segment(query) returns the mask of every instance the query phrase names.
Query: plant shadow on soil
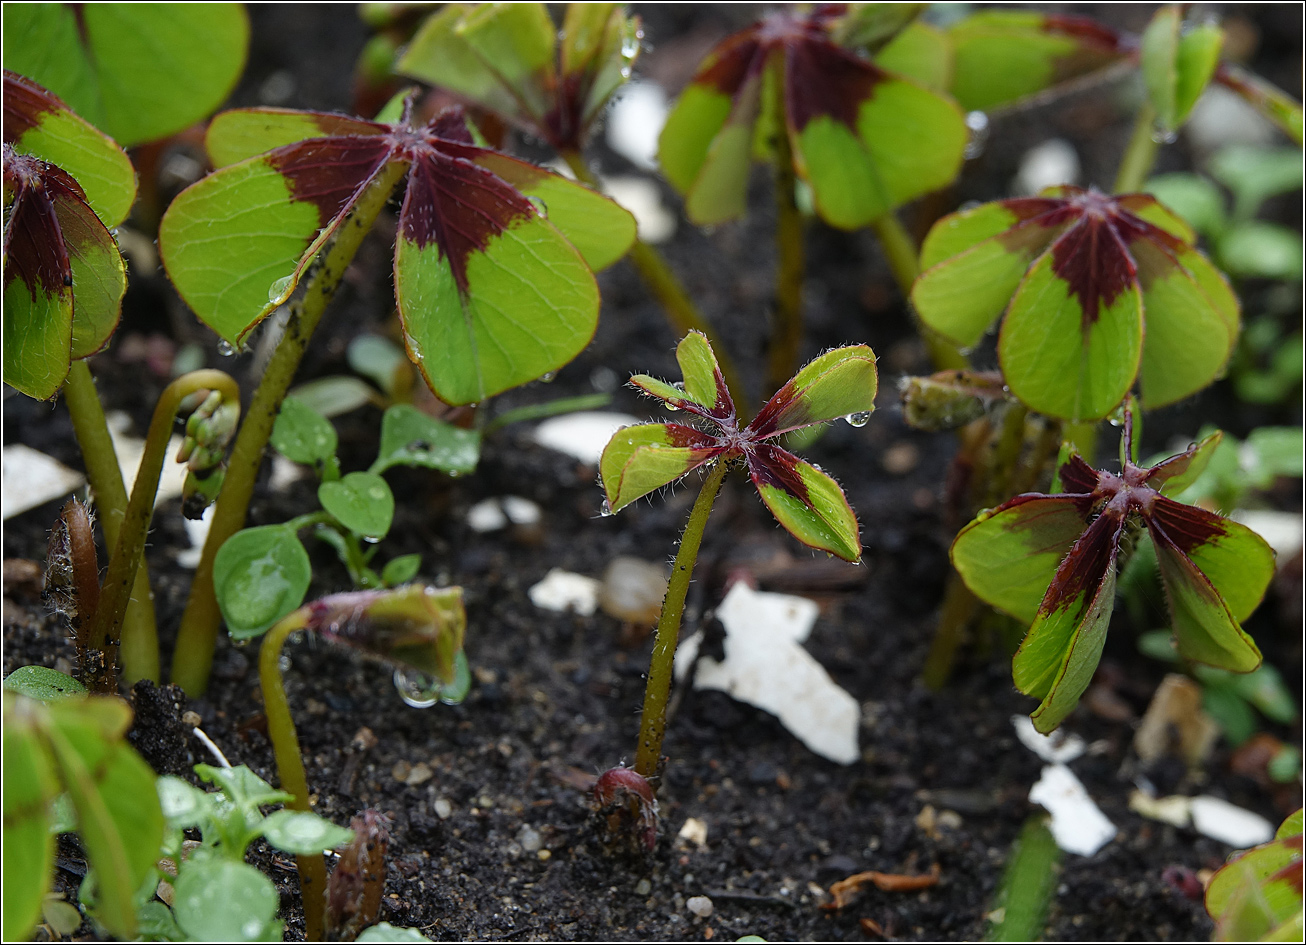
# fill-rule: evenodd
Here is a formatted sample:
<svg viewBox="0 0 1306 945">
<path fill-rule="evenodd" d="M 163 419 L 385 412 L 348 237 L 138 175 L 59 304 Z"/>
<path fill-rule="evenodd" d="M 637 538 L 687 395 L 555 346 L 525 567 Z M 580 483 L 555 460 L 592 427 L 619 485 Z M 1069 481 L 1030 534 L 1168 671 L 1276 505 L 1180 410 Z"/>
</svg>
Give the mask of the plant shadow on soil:
<svg viewBox="0 0 1306 945">
<path fill-rule="evenodd" d="M 650 641 L 628 648 L 617 620 L 539 611 L 526 593 L 553 566 L 598 577 L 612 556 L 668 557 L 695 493 L 693 481 L 604 519 L 594 469 L 530 443 L 528 425 L 511 426 L 488 440 L 478 474 L 454 481 L 422 470 L 387 474 L 401 502 L 382 556 L 422 553 L 422 578 L 464 586 L 469 618 L 467 650 L 477 681 L 463 705 L 416 710 L 402 704 L 385 669 L 308 639 L 288 646 L 287 687 L 318 812 L 340 824 L 368 805 L 394 820 L 383 920 L 443 939 L 850 939 L 867 938 L 858 919 L 871 918 L 896 939 L 978 939 L 1010 846 L 1032 808 L 1026 798 L 1042 764 L 1015 740 L 1010 719 L 1034 708 L 1012 688 L 1008 659 L 971 648 L 947 689 L 931 694 L 918 681 L 947 570 L 947 541 L 940 500 L 954 441 L 906 429 L 895 406 L 897 375 L 928 370 L 884 263 L 867 234 L 841 234 L 814 223 L 809 230 L 805 357 L 841 343 L 869 342 L 881 356 L 881 407 L 862 430 L 837 422 L 807 454 L 843 482 L 862 525 L 866 561 L 858 568 L 809 554 L 776 528 L 742 475 L 729 482 L 711 518 L 690 597 L 685 634 L 700 626 L 731 576 L 748 570 L 763 588 L 815 596 L 823 610 L 806 648 L 862 704 L 861 761 L 845 768 L 814 757 L 769 715 L 716 693 L 686 691 L 668 728 L 659 849 L 639 864 L 604 856 L 581 785 L 633 752 Z M 1045 934 L 1048 939 L 1206 939 L 1212 927 L 1202 907 L 1162 878 L 1167 867 L 1216 868 L 1230 851 L 1224 844 L 1138 816 L 1126 809 L 1135 774 L 1145 774 L 1161 792 L 1215 793 L 1276 821 L 1282 816 L 1265 790 L 1229 771 L 1225 746 L 1194 776 L 1172 761 L 1142 770 L 1131 753 L 1132 730 L 1164 668 L 1138 655 L 1128 623 L 1118 617 L 1102 665 L 1132 718 L 1111 722 L 1081 707 L 1066 724 L 1094 746 L 1073 768 L 1120 833 L 1095 857 L 1067 856 Z M 761 371 L 772 270 L 770 182 L 758 171 L 749 219 L 704 234 L 683 223 L 666 253 L 745 366 Z M 136 742 L 158 772 L 190 776 L 193 763 L 211 760 L 179 719 L 189 709 L 230 760 L 277 780 L 262 721 L 255 651 L 222 638 L 208 695 L 192 703 L 167 690 L 139 697 Z M 606 389 L 635 370 L 675 379 L 674 337 L 634 273 L 624 262 L 600 277 L 604 306 L 596 341 L 554 380 L 504 395 L 503 407 Z M 1089 179 L 1107 183 L 1130 122 L 1096 89 L 996 121 L 989 147 L 931 213 L 1003 195 L 1024 149 L 1055 133 L 1080 145 Z M 328 71 L 326 55 L 351 56 L 365 38 L 351 8 L 317 8 L 304 37 L 319 40 L 320 59 L 304 58 L 280 38 L 301 33 L 303 10 L 256 6 L 254 58 L 235 103 L 255 104 L 269 74 L 289 71 L 301 92 L 288 105 L 346 108 L 348 74 Z M 146 330 L 208 345 L 211 364 L 246 373 L 249 359 L 221 359 L 157 274 L 134 275 L 122 330 L 94 365 L 105 402 L 130 413 L 141 430 L 164 380 L 120 359 L 123 338 Z M 388 249 L 374 236 L 312 345 L 299 379 L 345 372 L 344 349 L 353 332 L 380 328 L 389 290 Z M 736 7 L 646 8 L 648 38 L 668 86 L 683 82 L 706 43 L 747 21 Z M 22 586 L 5 585 L 5 668 L 72 658 L 63 629 Z M 174 562 L 187 543 L 175 499 L 157 511 L 149 555 L 167 659 L 191 575 Z M 6 397 L 5 442 L 25 442 L 80 468 L 65 410 Z M 1264 419 L 1237 404 L 1224 383 L 1148 424 L 1156 446 L 1214 416 L 1239 436 Z M 1293 690 L 1300 691 L 1300 614 L 1274 594 L 1248 627 Z M 872 892 L 839 914 L 821 910 L 821 888 L 858 870 L 922 873 L 939 864 L 940 884 L 915 893 Z M 545 510 L 539 530 L 477 534 L 465 526 L 467 508 L 484 497 L 522 494 Z M 337 421 L 344 470 L 364 468 L 375 452 L 379 412 L 366 407 Z M 308 479 L 274 494 L 265 472 L 248 524 L 280 522 L 316 506 Z M 55 502 L 6 523 L 4 557 L 41 560 Z M 259 844 L 252 857 L 280 886 L 289 939 L 303 935 L 293 860 Z M 345 589 L 348 577 L 324 545 L 308 543 L 316 570 L 310 597 Z M 649 403 L 618 387 L 612 408 L 651 416 Z M 707 823 L 705 846 L 675 839 L 688 817 Z M 79 852 L 64 848 L 59 885 L 75 887 Z M 684 900 L 702 894 L 714 901 L 710 918 L 692 916 Z M 624 161 L 599 145 L 594 150 L 606 171 L 630 172 Z M 930 824 L 926 806 L 958 814 Z"/>
</svg>

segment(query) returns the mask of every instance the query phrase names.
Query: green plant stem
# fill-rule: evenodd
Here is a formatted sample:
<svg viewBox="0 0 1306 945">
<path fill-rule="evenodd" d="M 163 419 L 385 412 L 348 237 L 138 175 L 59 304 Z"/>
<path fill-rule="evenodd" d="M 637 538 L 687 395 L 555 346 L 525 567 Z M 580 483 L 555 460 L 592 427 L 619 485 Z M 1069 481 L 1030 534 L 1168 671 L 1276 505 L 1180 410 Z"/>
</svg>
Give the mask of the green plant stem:
<svg viewBox="0 0 1306 945">
<path fill-rule="evenodd" d="M 797 370 L 802 338 L 802 290 L 805 267 L 804 221 L 795 199 L 797 180 L 793 164 L 793 155 L 785 123 L 785 116 L 781 112 L 775 125 L 779 130 L 775 137 L 775 176 L 774 185 L 777 213 L 776 234 L 777 256 L 775 307 L 770 348 L 768 386 L 764 393 L 769 394 L 781 388 Z"/>
<path fill-rule="evenodd" d="M 104 413 L 86 359 L 72 361 L 64 390 L 64 398 L 69 411 L 95 501 L 107 549 L 116 547 L 127 504 L 127 495 Z M 156 617 L 147 564 L 143 559 L 136 570 L 129 602 L 122 621 L 120 651 L 124 676 L 129 684 L 144 678 L 159 682 L 159 660 Z"/>
<path fill-rule="evenodd" d="M 1136 192 L 1141 189 L 1153 166 L 1159 145 L 1156 136 L 1156 113 L 1150 102 L 1144 101 L 1137 114 L 1132 134 L 1119 168 L 1113 189 L 1116 194 Z"/>
<path fill-rule="evenodd" d="M 725 461 L 718 461 L 704 481 L 683 532 L 657 626 L 645 693 L 635 768 L 638 773 L 648 779 L 656 778 L 660 766 L 662 746 L 665 733 L 667 704 L 686 597 L 708 517 L 730 464 Z"/>
<path fill-rule="evenodd" d="M 182 401 L 192 393 L 202 390 L 218 390 L 226 403 L 239 403 L 239 388 L 229 376 L 221 371 L 206 369 L 189 373 L 171 383 L 160 396 L 154 411 L 131 495 L 103 582 L 100 602 L 90 640 L 92 647 L 103 648 L 106 642 L 116 643 L 145 544 L 160 477 L 167 452 L 174 419 Z"/>
<path fill-rule="evenodd" d="M 280 668 L 281 651 L 289 635 L 307 625 L 309 608 L 302 607 L 281 620 L 266 634 L 260 648 L 259 661 L 259 674 L 269 737 L 273 746 L 281 789 L 295 796 L 286 806 L 295 810 L 311 812 L 310 795 L 296 730 L 285 693 Z M 324 893 L 326 885 L 326 868 L 322 854 L 296 855 L 296 864 L 300 879 L 305 922 L 305 941 L 324 941 Z"/>
<path fill-rule="evenodd" d="M 1007 493 L 1017 468 L 1025 437 L 1025 423 L 1028 413 L 1027 408 L 1016 401 L 1008 405 L 1004 414 L 997 443 L 987 464 L 988 479 L 985 506 L 995 506 L 1009 498 Z"/>
<path fill-rule="evenodd" d="M 1031 449 L 1029 457 L 1013 474 L 1009 491 L 1013 495 L 1034 491 L 1039 485 L 1042 472 L 1051 457 L 1055 456 L 1061 442 L 1062 428 L 1061 422 L 1050 418 L 1045 418 L 1040 432 Z"/>
<path fill-rule="evenodd" d="M 701 313 L 659 250 L 637 237 L 628 254 L 631 263 L 661 304 L 678 338 L 693 330 L 704 334 L 711 344 L 724 378 L 734 400 L 745 416 L 751 413 L 751 407 L 739 374 L 721 337 Z M 601 192 L 601 186 L 578 151 L 565 151 L 560 155 L 580 181 L 596 191 Z"/>
<path fill-rule="evenodd" d="M 964 640 L 966 628 L 982 604 L 967 587 L 956 570 L 950 567 L 944 599 L 935 633 L 922 670 L 922 680 L 929 689 L 937 691 L 945 685 L 951 673 L 957 652 Z"/>
<path fill-rule="evenodd" d="M 1097 441 L 1098 424 L 1094 421 L 1065 423 L 1062 430 L 1062 438 L 1073 444 L 1085 461 L 1090 465 L 1094 465 Z"/>
<path fill-rule="evenodd" d="M 214 507 L 213 517 L 180 627 L 172 665 L 172 680 L 193 697 L 202 694 L 208 686 L 220 616 L 213 579 L 213 567 L 218 548 L 243 526 L 259 467 L 276 415 L 309 341 L 351 260 L 408 167 L 395 161 L 370 186 L 308 277 L 302 296 L 292 304 L 284 334 L 271 357 L 234 443 L 224 486 Z"/>
<path fill-rule="evenodd" d="M 482 429 L 482 434 L 487 435 L 510 424 L 549 417 L 579 411 L 600 409 L 610 405 L 613 396 L 605 392 L 574 397 L 562 398 L 538 404 L 530 404 L 505 411 L 488 421 Z"/>
<path fill-rule="evenodd" d="M 919 252 L 914 241 L 894 212 L 890 211 L 872 221 L 870 227 L 876 235 L 884 252 L 892 274 L 908 306 L 911 316 L 937 370 L 961 370 L 970 368 L 968 359 L 957 346 L 924 325 L 910 304 L 911 290 L 919 273 Z"/>
</svg>

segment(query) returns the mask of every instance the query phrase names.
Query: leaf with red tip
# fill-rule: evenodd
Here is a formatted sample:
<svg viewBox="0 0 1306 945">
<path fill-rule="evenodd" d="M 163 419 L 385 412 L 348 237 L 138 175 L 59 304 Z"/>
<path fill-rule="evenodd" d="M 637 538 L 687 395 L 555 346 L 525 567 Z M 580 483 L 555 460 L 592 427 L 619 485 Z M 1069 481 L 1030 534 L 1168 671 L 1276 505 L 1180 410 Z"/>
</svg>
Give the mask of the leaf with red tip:
<svg viewBox="0 0 1306 945">
<path fill-rule="evenodd" d="M 951 92 L 964 109 L 991 110 L 1118 62 L 1128 53 L 1117 34 L 1091 19 L 1023 10 L 983 10 L 958 21 L 947 31 L 955 49 Z"/>
<path fill-rule="evenodd" d="M 986 602 L 1029 624 L 1034 621 L 1056 569 L 1085 529 L 1085 519 L 1075 500 L 1067 496 L 1029 494 L 1017 497 L 990 511 L 984 512 L 959 532 L 950 550 L 952 563 L 969 588 Z"/>
<path fill-rule="evenodd" d="M 690 330 L 678 345 L 676 355 L 684 380 L 680 385 L 672 385 L 645 375 L 633 375 L 630 384 L 661 400 L 673 409 L 684 409 L 703 417 L 722 423 L 733 423 L 735 419 L 735 407 L 715 356 L 706 337 L 699 332 Z"/>
<path fill-rule="evenodd" d="M 759 443 L 746 453 L 750 475 L 763 501 L 781 525 L 800 541 L 812 547 L 829 552 L 853 563 L 860 559 L 861 547 L 857 520 L 842 490 L 831 477 L 785 450 L 772 444 Z"/>
<path fill-rule="evenodd" d="M 677 424 L 644 424 L 624 428 L 613 435 L 600 458 L 600 472 L 609 510 L 615 512 L 636 500 L 672 482 L 723 451 L 716 439 L 693 428 Z"/>
<path fill-rule="evenodd" d="M 967 134 L 963 115 L 955 104 L 913 81 L 891 75 L 873 64 L 831 43 L 812 40 L 788 44 L 785 57 L 785 112 L 794 155 L 795 170 L 811 184 L 818 214 L 830 224 L 847 229 L 859 228 L 911 199 L 950 183 L 961 167 Z"/>
<path fill-rule="evenodd" d="M 1104 513 L 1090 525 L 1062 562 L 1013 661 L 1013 680 L 1020 691 L 1043 700 L 1031 717 L 1037 730 L 1046 734 L 1056 728 L 1075 706 L 1090 682 L 1099 661 L 1114 604 L 1115 586 L 1115 563 L 1125 518 Z"/>
<path fill-rule="evenodd" d="M 391 147 L 383 137 L 341 137 L 307 139 L 225 167 L 184 190 L 171 204 L 159 226 L 160 255 L 176 288 L 199 317 L 229 343 L 235 344 L 290 295 L 314 257 L 339 226 L 370 183 L 392 159 Z"/>
<path fill-rule="evenodd" d="M 1235 64 L 1226 61 L 1218 64 L 1215 74 L 1215 80 L 1235 92 L 1288 135 L 1300 147 L 1303 143 L 1303 111 L 1300 103 L 1267 81 Z"/>
<path fill-rule="evenodd" d="M 224 111 L 212 119 L 205 135 L 206 149 L 215 166 L 219 168 L 289 145 L 314 138 L 348 136 L 368 137 L 385 134 L 390 130 L 387 125 L 330 113 L 277 108 L 249 108 Z"/>
<path fill-rule="evenodd" d="M 582 256 L 528 199 L 497 176 L 470 162 L 436 151 L 420 156 L 412 167 L 401 216 L 395 257 L 396 293 L 409 354 L 437 395 L 451 404 L 473 403 L 562 367 L 585 347 L 596 328 L 599 302 L 596 282 Z"/>
<path fill-rule="evenodd" d="M 1274 572 L 1274 554 L 1267 544 L 1250 529 L 1197 507 L 1158 497 L 1147 519 L 1164 584 L 1179 652 L 1185 657 L 1235 672 L 1249 672 L 1261 664 L 1261 653 L 1239 624 L 1259 603 Z"/>
<path fill-rule="evenodd" d="M 1302 812 L 1300 808 L 1283 822 L 1272 840 L 1232 857 L 1211 879 L 1205 894 L 1206 909 L 1217 923 L 1214 941 L 1294 941 L 1302 937 L 1303 861 Z"/>
<path fill-rule="evenodd" d="M 973 347 L 1005 310 L 1029 267 L 1070 221 L 1057 214 L 1060 202 L 1041 198 L 1025 198 L 987 204 L 945 217 L 932 227 L 922 247 L 921 260 L 922 274 L 912 288 L 912 301 L 925 324 L 964 347 Z"/>
<path fill-rule="evenodd" d="M 1146 482 L 1166 495 L 1178 495 L 1195 482 L 1210 462 L 1223 437 L 1222 432 L 1218 430 L 1189 447 L 1182 453 L 1171 456 L 1150 469 Z"/>
<path fill-rule="evenodd" d="M 760 411 L 748 428 L 760 437 L 768 438 L 811 425 L 852 417 L 860 426 L 873 410 L 877 387 L 876 357 L 869 346 L 859 345 L 834 349 L 813 360 L 780 389 Z"/>
<path fill-rule="evenodd" d="M 1050 416 L 1076 421 L 1103 418 L 1125 397 L 1138 372 L 1143 343 L 1142 300 L 1132 261 L 1104 223 L 1085 219 L 1061 236 L 1031 269 L 1013 298 L 1002 326 L 998 350 L 1005 377 L 1014 395 L 1033 409 Z"/>
</svg>

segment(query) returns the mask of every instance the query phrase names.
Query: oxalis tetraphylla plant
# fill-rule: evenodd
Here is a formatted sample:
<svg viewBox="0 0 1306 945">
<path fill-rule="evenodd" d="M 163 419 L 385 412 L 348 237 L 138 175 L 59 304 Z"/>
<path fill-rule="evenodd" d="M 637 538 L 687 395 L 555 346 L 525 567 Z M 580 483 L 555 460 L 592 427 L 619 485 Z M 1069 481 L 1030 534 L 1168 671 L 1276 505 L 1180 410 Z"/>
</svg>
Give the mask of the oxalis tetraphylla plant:
<svg viewBox="0 0 1306 945">
<path fill-rule="evenodd" d="M 1179 657 L 1235 672 L 1248 673 L 1261 665 L 1261 653 L 1240 625 L 1258 605 L 1274 573 L 1274 552 L 1262 538 L 1243 524 L 1167 497 L 1191 485 L 1209 461 L 1220 438 L 1218 433 L 1150 467 L 1136 465 L 1132 407 L 1125 407 L 1119 473 L 1094 469 L 1073 451 L 1058 473 L 1063 493 L 1021 495 L 981 515 L 959 533 L 951 549 L 952 561 L 968 587 L 981 599 L 1030 625 L 1012 664 L 1016 688 L 1042 701 L 1031 717 L 1038 731 L 1051 732 L 1073 710 L 1096 670 L 1114 607 L 1117 570 L 1136 541 L 1151 540 L 1169 607 Z"/>
<path fill-rule="evenodd" d="M 615 833 L 625 833 L 650 850 L 656 841 L 655 783 L 661 772 L 667 701 L 686 595 L 710 510 L 727 472 L 736 465 L 745 466 L 762 500 L 780 523 L 801 542 L 849 561 L 861 558 L 858 522 L 840 487 L 830 476 L 784 449 L 777 441 L 786 434 L 845 417 L 856 426 L 864 425 L 874 407 L 877 382 L 875 354 L 865 345 L 834 349 L 812 361 L 783 386 L 747 425 L 741 427 L 736 408 L 707 338 L 692 332 L 681 341 L 676 352 L 684 382 L 677 386 L 640 374 L 629 381 L 638 390 L 687 415 L 699 424 L 653 423 L 624 428 L 613 436 L 599 461 L 607 511 L 611 514 L 700 467 L 708 471 L 682 535 L 657 627 L 649 671 L 634 769 L 614 768 L 600 777 L 593 792 Z"/>
</svg>

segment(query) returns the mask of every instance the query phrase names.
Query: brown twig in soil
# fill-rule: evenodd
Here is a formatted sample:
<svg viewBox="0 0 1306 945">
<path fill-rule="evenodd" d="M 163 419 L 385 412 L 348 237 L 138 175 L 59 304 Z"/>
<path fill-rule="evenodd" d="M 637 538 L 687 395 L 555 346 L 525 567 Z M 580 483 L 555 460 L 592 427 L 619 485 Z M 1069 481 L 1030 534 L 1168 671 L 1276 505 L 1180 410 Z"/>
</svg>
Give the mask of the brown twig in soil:
<svg viewBox="0 0 1306 945">
<path fill-rule="evenodd" d="M 942 871 L 936 862 L 928 873 L 915 875 L 886 873 L 878 871 L 867 871 L 855 874 L 833 884 L 829 891 L 834 900 L 820 907 L 827 911 L 838 911 L 855 901 L 864 886 L 872 884 L 882 891 L 893 892 L 904 892 L 920 890 L 937 885 Z"/>
</svg>

